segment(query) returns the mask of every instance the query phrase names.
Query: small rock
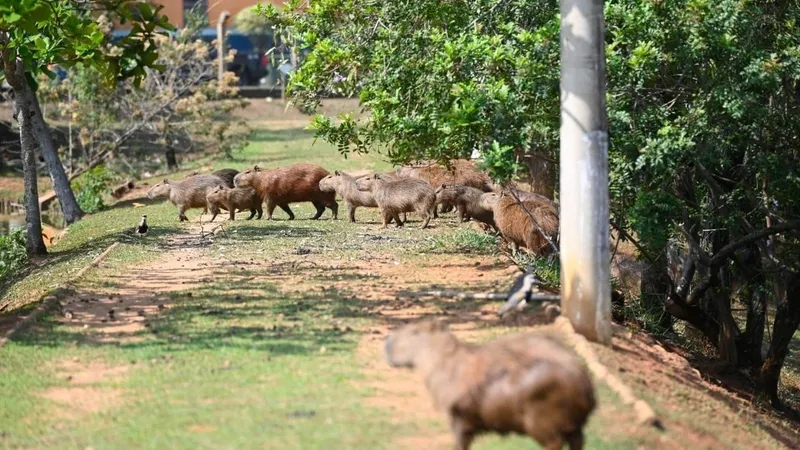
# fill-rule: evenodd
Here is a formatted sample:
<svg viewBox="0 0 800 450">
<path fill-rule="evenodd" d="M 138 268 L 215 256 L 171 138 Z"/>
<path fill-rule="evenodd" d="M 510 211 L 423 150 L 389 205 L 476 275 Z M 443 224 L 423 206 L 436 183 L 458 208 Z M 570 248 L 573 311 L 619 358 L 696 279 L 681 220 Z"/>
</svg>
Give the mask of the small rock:
<svg viewBox="0 0 800 450">
<path fill-rule="evenodd" d="M 80 361 L 81 360 L 77 357 L 74 357 L 73 360 L 73 362 L 77 362 L 76 363 Z"/>
<path fill-rule="evenodd" d="M 325 354 L 327 350 L 325 346 L 322 346 L 319 350 L 319 352 Z"/>
<path fill-rule="evenodd" d="M 73 319 L 74 316 L 72 312 L 70 311 L 65 311 L 64 316 L 65 318 L 69 320 Z"/>
<path fill-rule="evenodd" d="M 89 327 L 89 325 L 88 324 L 84 324 L 83 327 L 83 329 L 88 329 Z"/>
<path fill-rule="evenodd" d="M 225 360 L 223 364 L 223 368 L 230 368 L 231 364 L 229 360 Z"/>
</svg>

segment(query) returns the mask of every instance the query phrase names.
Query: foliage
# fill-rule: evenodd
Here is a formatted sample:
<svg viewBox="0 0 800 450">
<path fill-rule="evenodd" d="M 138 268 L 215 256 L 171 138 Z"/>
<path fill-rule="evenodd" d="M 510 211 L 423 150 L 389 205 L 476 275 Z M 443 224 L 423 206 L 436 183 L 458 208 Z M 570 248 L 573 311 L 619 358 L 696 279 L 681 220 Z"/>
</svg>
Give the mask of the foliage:
<svg viewBox="0 0 800 450">
<path fill-rule="evenodd" d="M 105 208 L 103 197 L 109 193 L 109 183 L 118 178 L 104 166 L 100 165 L 85 172 L 72 183 L 73 190 L 77 192 L 76 198 L 82 210 L 88 213 L 95 213 Z"/>
<path fill-rule="evenodd" d="M 522 252 L 519 252 L 511 256 L 512 261 L 521 269 L 527 271 L 531 271 L 536 274 L 537 279 L 541 285 L 556 289 L 560 288 L 560 262 L 558 258 L 540 256 Z"/>
<path fill-rule="evenodd" d="M 53 77 L 50 66 L 56 64 L 66 67 L 81 63 L 98 71 L 105 82 L 112 84 L 119 78 L 132 77 L 137 85 L 144 78 L 148 67 L 158 67 L 156 62 L 158 55 L 155 39 L 160 31 L 172 29 L 166 16 L 160 14 L 162 6 L 154 7 L 144 1 L 122 0 L 93 0 L 80 2 L 68 0 L 20 0 L 0 3 L 0 31 L 3 35 L 0 50 L 6 59 L 12 61 L 19 58 L 30 75 L 30 80 L 35 80 L 40 72 Z M 122 23 L 131 22 L 131 33 L 121 41 L 116 53 L 110 54 L 105 51 L 106 36 L 99 23 L 92 18 L 97 11 L 113 14 Z M 0 78 L 6 68 L 0 66 Z"/>
<path fill-rule="evenodd" d="M 25 230 L 17 230 L 5 235 L 0 235 L 0 282 L 4 282 L 9 278 L 15 275 L 27 262 Z"/>
<path fill-rule="evenodd" d="M 274 23 L 280 33 L 303 42 L 313 49 L 290 81 L 288 94 L 303 111 L 315 112 L 322 93 L 359 95 L 362 107 L 371 113 L 361 120 L 347 114 L 336 118 L 317 116 L 313 125 L 319 136 L 338 145 L 342 152 L 364 152 L 388 145 L 387 155 L 396 163 L 414 160 L 446 160 L 468 157 L 476 150 L 505 158 L 494 157 L 488 169 L 493 177 L 506 179 L 514 172 L 513 149 L 528 149 L 535 145 L 551 152 L 556 146 L 556 131 L 558 124 L 558 90 L 558 33 L 557 2 L 553 0 L 501 2 L 496 0 L 441 2 L 425 1 L 412 3 L 356 1 L 314 1 L 307 10 L 301 2 L 292 2 L 280 13 L 272 6 L 261 6 L 261 12 Z"/>
<path fill-rule="evenodd" d="M 261 15 L 253 8 L 244 8 L 238 13 L 236 15 L 233 22 L 234 27 L 243 33 L 250 35 L 268 35 L 272 34 L 273 30 L 272 26 L 268 19 Z"/>
<path fill-rule="evenodd" d="M 146 79 L 137 87 L 128 81 L 112 88 L 96 82 L 100 74 L 91 67 L 77 66 L 69 70 L 67 79 L 62 82 L 42 84 L 42 95 L 56 103 L 54 116 L 72 120 L 80 130 L 79 142 L 87 165 L 105 158 L 118 148 L 125 139 L 134 142 L 125 153 L 140 160 L 155 152 L 182 151 L 202 151 L 221 152 L 226 155 L 246 144 L 250 129 L 244 121 L 235 119 L 231 113 L 247 105 L 246 101 L 238 98 L 237 78 L 231 73 L 227 73 L 221 83 L 217 81 L 215 61 L 210 58 L 211 44 L 195 38 L 193 30 L 184 29 L 174 37 L 158 36 L 155 40 L 159 47 L 158 63 L 162 70 L 148 69 Z"/>
</svg>

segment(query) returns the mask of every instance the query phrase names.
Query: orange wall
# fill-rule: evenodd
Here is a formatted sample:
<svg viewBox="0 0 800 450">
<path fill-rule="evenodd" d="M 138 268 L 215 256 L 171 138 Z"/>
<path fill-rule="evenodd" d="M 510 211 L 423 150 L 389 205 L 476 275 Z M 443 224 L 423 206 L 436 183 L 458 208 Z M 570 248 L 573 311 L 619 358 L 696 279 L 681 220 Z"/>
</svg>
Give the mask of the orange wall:
<svg viewBox="0 0 800 450">
<path fill-rule="evenodd" d="M 220 14 L 224 11 L 228 11 L 232 18 L 240 11 L 245 8 L 250 8 L 256 5 L 260 1 L 256 0 L 208 0 L 208 13 L 210 26 L 215 27 Z M 150 0 L 151 3 L 165 6 L 162 13 L 168 16 L 171 23 L 179 28 L 184 26 L 183 15 L 183 0 Z M 271 3 L 278 7 L 282 7 L 285 0 L 262 0 L 261 3 Z"/>
</svg>

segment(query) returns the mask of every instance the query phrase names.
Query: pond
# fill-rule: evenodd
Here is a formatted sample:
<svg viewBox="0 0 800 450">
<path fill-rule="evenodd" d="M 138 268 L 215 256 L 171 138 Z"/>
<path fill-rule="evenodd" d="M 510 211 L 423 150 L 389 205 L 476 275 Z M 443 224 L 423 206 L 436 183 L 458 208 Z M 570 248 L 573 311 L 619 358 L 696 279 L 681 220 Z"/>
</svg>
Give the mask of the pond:
<svg viewBox="0 0 800 450">
<path fill-rule="evenodd" d="M 42 213 L 42 229 L 45 239 L 45 244 L 49 246 L 55 243 L 60 233 L 66 225 L 63 216 L 57 213 Z M 0 215 L 0 235 L 6 235 L 16 230 L 25 229 L 25 218 L 23 214 L 12 214 L 8 215 Z"/>
</svg>

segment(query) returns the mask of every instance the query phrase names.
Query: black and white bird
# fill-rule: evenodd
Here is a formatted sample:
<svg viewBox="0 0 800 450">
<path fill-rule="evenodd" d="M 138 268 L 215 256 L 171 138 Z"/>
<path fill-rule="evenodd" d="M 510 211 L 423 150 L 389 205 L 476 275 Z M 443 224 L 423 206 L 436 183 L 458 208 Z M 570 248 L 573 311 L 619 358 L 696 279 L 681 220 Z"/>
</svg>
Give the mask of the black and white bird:
<svg viewBox="0 0 800 450">
<path fill-rule="evenodd" d="M 147 233 L 149 228 L 146 222 L 147 215 L 143 215 L 140 223 L 137 227 L 135 233 L 139 236 L 145 236 Z"/>
<path fill-rule="evenodd" d="M 529 302 L 536 282 L 536 278 L 534 273 L 529 271 L 519 276 L 515 281 L 508 293 L 507 300 L 503 307 L 497 312 L 500 316 L 515 308 L 520 309 L 524 308 Z"/>
</svg>

